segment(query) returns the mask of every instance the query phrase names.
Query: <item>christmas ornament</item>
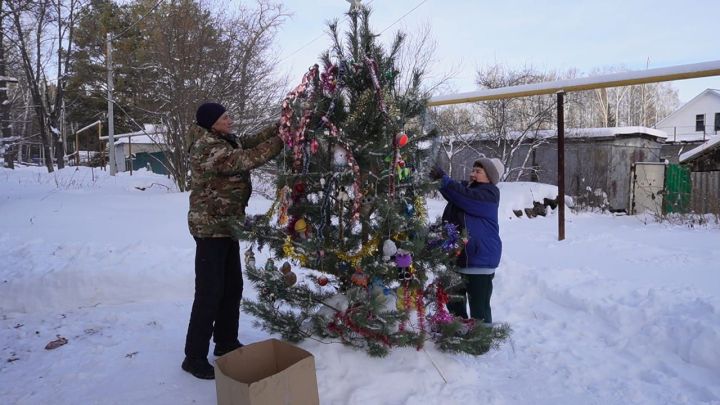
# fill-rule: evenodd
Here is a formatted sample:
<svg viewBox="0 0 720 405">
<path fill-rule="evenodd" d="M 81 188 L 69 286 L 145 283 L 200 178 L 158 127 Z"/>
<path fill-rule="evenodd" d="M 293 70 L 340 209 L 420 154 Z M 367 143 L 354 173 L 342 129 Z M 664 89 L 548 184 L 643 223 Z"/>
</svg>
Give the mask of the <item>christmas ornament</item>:
<svg viewBox="0 0 720 405">
<path fill-rule="evenodd" d="M 407 134 L 403 133 L 400 133 L 395 136 L 395 144 L 399 147 L 404 147 L 408 142 L 409 138 Z"/>
<path fill-rule="evenodd" d="M 388 239 L 383 242 L 383 259 L 384 261 L 388 261 L 392 258 L 391 257 L 395 255 L 398 249 L 394 241 Z"/>
<path fill-rule="evenodd" d="M 321 286 L 324 286 L 328 284 L 329 280 L 327 277 L 323 276 L 322 276 L 317 279 L 317 283 Z"/>
<path fill-rule="evenodd" d="M 289 287 L 293 285 L 297 282 L 297 276 L 293 271 L 292 273 L 292 268 L 289 262 L 285 261 L 281 266 L 280 271 L 283 275 L 284 283 Z"/>
<path fill-rule="evenodd" d="M 244 255 L 245 257 L 245 263 L 247 268 L 254 268 L 256 263 L 254 253 L 252 250 L 252 246 L 251 248 L 247 249 Z"/>
<path fill-rule="evenodd" d="M 363 272 L 361 268 L 357 267 L 354 274 L 351 277 L 351 282 L 356 285 L 363 287 L 367 287 L 368 285 L 369 276 Z"/>
<path fill-rule="evenodd" d="M 339 168 L 347 166 L 348 162 L 348 152 L 343 146 L 339 145 L 334 145 L 332 152 L 333 154 L 333 162 L 336 167 Z"/>
<path fill-rule="evenodd" d="M 264 267 L 265 271 L 271 272 L 272 271 L 276 271 L 277 269 L 272 258 L 269 258 L 266 262 L 265 266 Z"/>
<path fill-rule="evenodd" d="M 361 216 L 365 217 L 369 217 L 369 216 L 372 211 L 374 207 L 374 197 L 368 196 L 366 196 L 362 198 L 362 202 L 360 212 Z"/>
<path fill-rule="evenodd" d="M 307 222 L 303 218 L 299 218 L 294 224 L 293 228 L 296 234 L 300 236 L 301 238 L 306 239 L 309 235 L 309 230 Z"/>
<path fill-rule="evenodd" d="M 291 195 L 291 190 L 287 185 L 278 191 L 278 196 L 277 200 L 279 205 L 277 224 L 280 226 L 287 224 L 288 220 L 288 210 L 292 204 Z"/>
<path fill-rule="evenodd" d="M 349 4 L 350 2 L 350 12 L 359 10 L 362 4 L 362 0 L 346 0 Z"/>
<path fill-rule="evenodd" d="M 312 154 L 316 154 L 318 151 L 320 146 L 318 141 L 316 140 L 318 139 L 313 138 L 310 144 L 310 146 Z"/>
<path fill-rule="evenodd" d="M 412 257 L 409 251 L 402 249 L 398 249 L 395 255 L 395 259 L 396 267 L 401 268 L 409 268 L 412 263 Z"/>
</svg>

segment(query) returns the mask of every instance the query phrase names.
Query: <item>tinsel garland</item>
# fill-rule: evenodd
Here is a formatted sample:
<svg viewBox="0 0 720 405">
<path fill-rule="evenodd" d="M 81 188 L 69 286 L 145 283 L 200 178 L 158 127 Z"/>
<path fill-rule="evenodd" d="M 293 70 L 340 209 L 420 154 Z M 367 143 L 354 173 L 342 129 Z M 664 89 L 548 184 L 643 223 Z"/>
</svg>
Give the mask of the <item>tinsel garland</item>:
<svg viewBox="0 0 720 405">
<path fill-rule="evenodd" d="M 388 347 L 392 346 L 387 335 L 380 333 L 374 331 L 356 324 L 351 318 L 349 314 L 353 312 L 356 308 L 350 308 L 345 311 L 336 312 L 334 319 L 327 325 L 329 330 L 339 335 L 343 341 L 347 341 L 343 332 L 343 328 L 340 326 L 344 323 L 352 331 L 367 339 L 369 338 L 382 343 Z"/>
<path fill-rule="evenodd" d="M 350 264 L 352 268 L 356 268 L 359 264 L 361 260 L 365 257 L 371 256 L 377 252 L 380 240 L 380 236 L 376 236 L 364 244 L 358 252 L 354 254 L 349 254 L 345 252 L 335 251 L 336 256 L 341 260 L 346 262 Z"/>
<path fill-rule="evenodd" d="M 418 350 L 422 349 L 424 341 L 425 332 L 426 330 L 425 317 L 426 313 L 423 294 L 419 292 L 416 296 L 416 306 L 419 325 L 420 334 L 423 339 L 419 339 L 417 349 Z"/>
<path fill-rule="evenodd" d="M 376 96 L 379 107 L 386 121 L 389 120 L 388 114 L 379 80 L 377 74 L 377 62 L 365 55 L 365 63 L 370 75 L 371 80 L 376 93 Z M 396 186 L 395 187 L 396 178 L 395 167 L 397 166 L 399 158 L 399 151 L 397 143 L 395 140 L 395 134 L 391 134 L 391 144 L 393 148 L 392 159 L 389 170 L 388 188 L 389 188 L 388 192 L 391 198 L 394 199 Z"/>
<path fill-rule="evenodd" d="M 312 116 L 312 110 L 304 108 L 296 128 L 292 128 L 294 111 L 292 105 L 297 100 L 307 97 L 308 88 L 318 77 L 318 65 L 314 65 L 303 77 L 301 83 L 286 96 L 282 103 L 279 131 L 279 135 L 288 146 L 292 148 L 294 161 L 292 170 L 296 171 L 303 167 L 303 161 L 306 127 Z"/>
<path fill-rule="evenodd" d="M 427 223 L 427 210 L 425 202 L 425 198 L 421 196 L 417 196 L 414 201 L 416 215 L 419 221 L 423 223 Z"/>
<path fill-rule="evenodd" d="M 403 295 L 402 300 L 403 304 L 403 308 L 406 313 L 409 313 L 411 304 L 411 295 L 409 282 L 403 284 Z M 401 332 L 405 331 L 406 327 L 406 323 L 407 319 L 405 317 L 400 323 L 399 327 L 399 331 Z"/>
<path fill-rule="evenodd" d="M 284 257 L 288 257 L 299 261 L 302 266 L 306 266 L 309 261 L 308 256 L 304 254 L 300 254 L 295 251 L 295 247 L 293 245 L 291 236 L 287 236 L 284 243 L 283 248 Z"/>
<path fill-rule="evenodd" d="M 441 285 L 437 285 L 435 293 L 435 301 L 436 311 L 430 321 L 433 329 L 439 330 L 439 326 L 445 324 L 449 323 L 453 321 L 453 317 L 447 310 L 446 306 L 449 301 L 449 297 L 446 291 Z"/>
</svg>

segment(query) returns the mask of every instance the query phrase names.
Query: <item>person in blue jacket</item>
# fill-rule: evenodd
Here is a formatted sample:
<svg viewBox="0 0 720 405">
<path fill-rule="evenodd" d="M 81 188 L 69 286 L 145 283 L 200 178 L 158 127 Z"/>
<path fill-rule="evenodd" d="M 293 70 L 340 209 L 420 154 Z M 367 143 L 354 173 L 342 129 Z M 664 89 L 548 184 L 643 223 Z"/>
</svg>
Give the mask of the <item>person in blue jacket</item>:
<svg viewBox="0 0 720 405">
<path fill-rule="evenodd" d="M 462 274 L 465 282 L 457 292 L 464 298 L 460 301 L 451 301 L 448 305 L 449 313 L 468 319 L 467 306 L 469 301 L 470 317 L 488 324 L 492 324 L 492 316 L 490 302 L 493 286 L 492 281 L 501 258 L 502 244 L 499 233 L 498 215 L 500 192 L 496 185 L 504 172 L 504 166 L 499 159 L 482 157 L 474 162 L 469 182 L 465 181 L 459 182 L 452 179 L 439 167 L 432 168 L 429 176 L 434 180 L 440 180 L 440 193 L 448 202 L 442 215 L 442 220 L 457 225 L 461 234 L 465 229 L 468 240 L 457 261 L 458 272 Z"/>
</svg>

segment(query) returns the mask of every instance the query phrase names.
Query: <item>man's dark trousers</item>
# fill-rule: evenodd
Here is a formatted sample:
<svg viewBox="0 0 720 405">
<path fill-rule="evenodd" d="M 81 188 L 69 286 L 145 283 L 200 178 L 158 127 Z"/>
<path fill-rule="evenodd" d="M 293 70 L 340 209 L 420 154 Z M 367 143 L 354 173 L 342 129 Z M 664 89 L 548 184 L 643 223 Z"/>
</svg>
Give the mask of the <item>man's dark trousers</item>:
<svg viewBox="0 0 720 405">
<path fill-rule="evenodd" d="M 240 301 L 242 296 L 243 284 L 238 241 L 231 238 L 195 238 L 196 244 L 195 271 L 195 293 L 186 340 L 185 353 L 187 357 L 198 358 L 206 358 L 208 354 L 210 338 L 214 337 L 215 345 L 228 346 L 237 341 L 238 334 L 239 312 Z"/>
</svg>

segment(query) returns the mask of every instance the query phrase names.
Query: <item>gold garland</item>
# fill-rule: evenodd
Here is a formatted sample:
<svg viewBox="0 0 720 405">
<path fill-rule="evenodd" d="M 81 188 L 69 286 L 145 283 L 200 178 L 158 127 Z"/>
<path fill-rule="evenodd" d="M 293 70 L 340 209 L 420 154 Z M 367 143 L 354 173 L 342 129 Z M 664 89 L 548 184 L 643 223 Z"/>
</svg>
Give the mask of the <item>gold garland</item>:
<svg viewBox="0 0 720 405">
<path fill-rule="evenodd" d="M 424 197 L 420 196 L 417 196 L 414 201 L 415 209 L 418 219 L 424 223 L 428 222 L 427 221 L 427 210 Z"/>
<path fill-rule="evenodd" d="M 361 247 L 361 248 L 358 252 L 354 254 L 350 254 L 343 252 L 335 251 L 336 256 L 341 260 L 347 262 L 351 265 L 351 268 L 356 268 L 361 260 L 365 257 L 375 254 L 377 252 L 380 240 L 380 236 L 375 236 Z"/>
<path fill-rule="evenodd" d="M 309 261 L 308 257 L 304 254 L 300 254 L 295 251 L 295 247 L 293 245 L 291 237 L 287 236 L 284 243 L 283 248 L 283 252 L 285 256 L 294 259 L 298 260 L 303 267 L 307 265 Z"/>
</svg>

